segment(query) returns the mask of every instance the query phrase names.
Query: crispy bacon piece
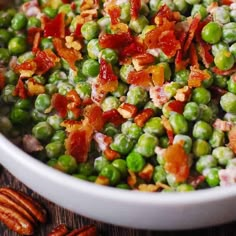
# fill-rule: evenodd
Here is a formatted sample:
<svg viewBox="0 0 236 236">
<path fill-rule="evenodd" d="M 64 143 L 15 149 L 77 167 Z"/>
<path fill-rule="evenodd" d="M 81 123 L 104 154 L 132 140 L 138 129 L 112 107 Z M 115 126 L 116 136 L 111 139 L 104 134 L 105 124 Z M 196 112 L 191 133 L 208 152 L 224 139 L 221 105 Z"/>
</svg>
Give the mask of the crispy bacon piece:
<svg viewBox="0 0 236 236">
<path fill-rule="evenodd" d="M 101 89 L 106 92 L 111 92 L 115 91 L 118 85 L 118 80 L 117 76 L 113 72 L 111 64 L 107 63 L 106 60 L 102 59 L 101 59 L 100 63 L 100 67 L 98 80 L 98 84 L 100 84 Z"/>
<path fill-rule="evenodd" d="M 121 59 L 123 59 L 127 57 L 132 57 L 136 55 L 144 53 L 144 44 L 137 40 L 139 39 L 134 38 L 133 41 L 122 49 L 120 51 L 120 55 Z"/>
<path fill-rule="evenodd" d="M 99 38 L 99 45 L 103 48 L 119 49 L 123 48 L 133 42 L 133 38 L 129 31 L 124 33 L 114 34 L 102 34 Z"/>
<path fill-rule="evenodd" d="M 198 57 L 196 47 L 192 42 L 189 49 L 190 59 L 190 63 L 191 65 L 197 67 L 195 68 L 199 68 Z"/>
<path fill-rule="evenodd" d="M 96 132 L 93 137 L 94 140 L 96 141 L 99 151 L 105 151 L 109 146 L 112 142 L 112 138 L 102 133 Z"/>
<path fill-rule="evenodd" d="M 233 125 L 233 123 L 229 121 L 225 121 L 218 118 L 217 118 L 213 124 L 213 127 L 216 129 L 218 129 L 224 132 L 226 132 L 230 131 Z"/>
<path fill-rule="evenodd" d="M 31 77 L 28 81 L 27 86 L 28 94 L 29 96 L 33 96 L 45 93 L 45 89 L 44 85 L 37 82 L 32 78 Z"/>
<path fill-rule="evenodd" d="M 163 77 L 165 76 L 164 73 L 164 67 L 161 65 L 157 65 L 155 66 L 151 66 L 147 68 L 147 70 L 149 74 L 150 76 L 151 74 L 151 80 L 153 85 L 156 86 L 162 86 L 164 83 L 165 78 Z"/>
<path fill-rule="evenodd" d="M 120 125 L 125 122 L 125 120 L 116 109 L 114 109 L 107 111 L 103 112 L 102 117 L 104 119 L 105 123 L 113 123 L 113 124 L 118 126 L 119 125 Z"/>
<path fill-rule="evenodd" d="M 15 65 L 14 70 L 15 72 L 20 74 L 22 78 L 23 77 L 31 77 L 36 71 L 37 67 L 37 63 L 33 60 L 30 60 L 26 61 L 21 64 L 16 64 L 16 67 Z"/>
<path fill-rule="evenodd" d="M 183 54 L 182 50 L 178 50 L 176 54 L 175 61 L 175 71 L 177 72 L 186 68 L 189 62 L 189 59 L 188 58 L 186 59 L 183 58 Z"/>
<path fill-rule="evenodd" d="M 128 75 L 127 82 L 128 84 L 132 84 L 137 86 L 148 87 L 152 86 L 151 76 L 148 72 L 147 70 L 143 70 L 139 71 L 131 71 Z"/>
<path fill-rule="evenodd" d="M 226 70 L 221 70 L 216 67 L 213 67 L 211 70 L 216 74 L 224 76 L 228 76 L 236 72 L 236 65 L 231 68 L 232 69 Z"/>
<path fill-rule="evenodd" d="M 170 101 L 168 104 L 168 109 L 170 109 L 172 111 L 176 112 L 180 114 L 183 114 L 185 103 L 177 100 L 172 100 L 174 101 Z"/>
<path fill-rule="evenodd" d="M 22 99 L 23 99 L 27 98 L 28 94 L 27 95 L 27 91 L 26 89 L 22 78 L 19 78 L 17 84 L 13 93 L 14 96 L 18 96 Z"/>
<path fill-rule="evenodd" d="M 182 102 L 187 102 L 189 99 L 191 95 L 191 90 L 188 86 L 184 86 L 183 88 L 178 89 L 176 94 L 175 97 L 176 100 Z"/>
<path fill-rule="evenodd" d="M 32 47 L 32 51 L 35 52 L 39 49 L 38 47 L 40 42 L 40 38 L 42 30 L 41 28 L 33 27 L 32 27 L 27 30 L 27 41 Z"/>
<path fill-rule="evenodd" d="M 109 15 L 111 20 L 111 24 L 114 25 L 118 23 L 119 23 L 119 19 L 121 12 L 121 10 L 119 6 L 117 5 L 111 5 L 110 7 L 109 5 L 108 12 Z"/>
<path fill-rule="evenodd" d="M 75 62 L 78 60 L 82 59 L 82 55 L 81 55 L 80 51 L 77 50 L 73 48 L 70 48 L 70 49 L 65 46 L 65 41 L 62 39 L 58 38 L 54 38 L 53 41 L 54 46 L 58 54 L 68 62 L 71 68 L 75 71 L 77 70 L 76 65 L 75 67 Z"/>
<path fill-rule="evenodd" d="M 220 0 L 220 4 L 223 5 L 229 5 L 229 6 L 236 1 L 232 0 Z"/>
<path fill-rule="evenodd" d="M 134 121 L 139 127 L 143 127 L 148 120 L 154 115 L 154 113 L 153 109 L 149 108 L 147 108 L 143 109 L 136 117 L 135 115 Z"/>
<path fill-rule="evenodd" d="M 174 134 L 173 130 L 169 121 L 165 116 L 161 116 L 162 122 L 163 125 L 165 129 L 169 140 L 169 144 L 172 144 L 174 139 Z"/>
<path fill-rule="evenodd" d="M 68 102 L 65 96 L 62 95 L 58 93 L 54 93 L 52 97 L 51 102 L 52 107 L 55 108 L 55 109 L 62 118 L 65 118 L 67 114 L 67 106 Z"/>
<path fill-rule="evenodd" d="M 148 182 L 150 182 L 152 178 L 154 170 L 153 164 L 152 166 L 149 162 L 148 164 L 146 164 L 142 170 L 138 173 L 139 177 L 140 177 L 144 180 Z"/>
<path fill-rule="evenodd" d="M 200 87 L 203 80 L 208 79 L 210 78 L 210 74 L 205 70 L 201 70 L 195 67 L 192 67 L 191 65 L 190 70 L 191 70 L 188 80 L 188 85 L 190 88 L 195 87 Z"/>
<path fill-rule="evenodd" d="M 128 119 L 133 118 L 136 114 L 138 109 L 137 108 L 135 105 L 127 103 L 122 103 L 117 110 L 121 115 L 124 119 Z"/>
<path fill-rule="evenodd" d="M 120 158 L 120 154 L 116 151 L 113 150 L 109 148 L 107 148 L 104 152 L 104 154 L 107 160 L 112 161 L 116 159 Z"/>
<path fill-rule="evenodd" d="M 233 151 L 236 155 L 236 126 L 233 126 L 231 130 L 230 130 L 228 134 L 229 142 L 229 146 Z"/>
<path fill-rule="evenodd" d="M 185 152 L 182 144 L 178 143 L 168 146 L 164 153 L 165 164 L 164 167 L 167 172 L 174 175 L 176 179 L 177 182 L 181 182 L 185 181 L 188 177 L 189 175 L 188 156 Z"/>
<path fill-rule="evenodd" d="M 0 91 L 4 88 L 5 84 L 5 75 L 4 77 L 3 73 L 0 72 Z"/>
<path fill-rule="evenodd" d="M 188 180 L 187 182 L 194 187 L 195 190 L 199 185 L 205 181 L 205 176 L 201 175 L 196 175 L 198 176 L 190 176 L 189 175 Z"/>
<path fill-rule="evenodd" d="M 131 3 L 130 10 L 131 17 L 133 20 L 137 19 L 137 18 L 139 14 L 139 12 L 141 8 L 141 0 L 130 0 L 130 5 Z"/>
<path fill-rule="evenodd" d="M 140 70 L 144 69 L 147 66 L 154 63 L 155 61 L 155 57 L 152 55 L 148 53 L 143 53 L 136 55 L 137 56 L 132 57 L 132 62 L 134 66 L 135 70 L 139 71 Z"/>
<path fill-rule="evenodd" d="M 45 23 L 44 32 L 44 37 L 49 37 L 49 36 L 57 38 L 64 38 L 65 36 L 65 14 L 63 13 L 59 13 L 55 18 Z"/>
</svg>

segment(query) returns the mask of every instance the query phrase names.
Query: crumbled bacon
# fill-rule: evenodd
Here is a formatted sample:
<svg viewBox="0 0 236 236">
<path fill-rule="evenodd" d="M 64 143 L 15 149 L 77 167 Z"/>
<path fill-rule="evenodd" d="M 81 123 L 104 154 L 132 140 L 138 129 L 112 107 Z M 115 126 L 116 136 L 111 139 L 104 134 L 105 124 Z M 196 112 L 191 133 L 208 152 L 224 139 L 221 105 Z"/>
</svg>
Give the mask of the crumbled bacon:
<svg viewBox="0 0 236 236">
<path fill-rule="evenodd" d="M 167 172 L 174 175 L 176 179 L 177 182 L 181 182 L 185 181 L 188 177 L 189 175 L 188 156 L 185 152 L 185 151 L 182 144 L 178 143 L 168 146 L 164 153 L 165 164 L 164 167 L 166 171 Z"/>
<path fill-rule="evenodd" d="M 139 14 L 139 12 L 141 8 L 141 0 L 131 0 L 130 3 L 131 4 L 130 9 L 130 13 L 133 20 L 137 19 L 137 18 Z"/>
<path fill-rule="evenodd" d="M 231 68 L 232 69 L 226 70 L 221 70 L 216 67 L 212 67 L 211 69 L 215 74 L 224 76 L 228 76 L 236 72 L 236 65 Z"/>
<path fill-rule="evenodd" d="M 121 59 L 123 59 L 128 57 L 132 57 L 136 55 L 144 53 L 144 47 L 143 43 L 138 40 L 138 39 L 134 37 L 135 38 L 131 39 L 129 44 L 124 47 L 124 48 L 120 50 L 120 55 Z"/>
<path fill-rule="evenodd" d="M 136 106 L 128 103 L 122 103 L 117 110 L 121 115 L 124 119 L 128 119 L 132 118 L 136 115 L 137 111 L 138 110 Z"/>
<path fill-rule="evenodd" d="M 154 115 L 154 113 L 153 109 L 149 108 L 147 108 L 143 109 L 136 117 L 135 115 L 134 121 L 139 127 L 143 127 L 148 120 Z"/>
<path fill-rule="evenodd" d="M 177 90 L 175 97 L 176 100 L 182 102 L 186 102 L 190 99 L 191 95 L 191 90 L 188 86 L 184 86 L 184 87 Z"/>
<path fill-rule="evenodd" d="M 155 106 L 161 108 L 164 104 L 168 102 L 170 98 L 169 94 L 165 91 L 165 86 L 163 85 L 164 86 L 159 86 L 151 87 L 149 91 L 150 97 L 152 100 Z"/>
<path fill-rule="evenodd" d="M 0 74 L 0 91 L 4 88 L 5 84 L 5 77 L 3 73 L 1 71 Z"/>
<path fill-rule="evenodd" d="M 146 164 L 142 170 L 138 173 L 138 176 L 142 178 L 144 180 L 148 182 L 150 182 L 152 178 L 154 170 L 153 164 L 152 166 L 149 162 L 148 164 Z"/>
<path fill-rule="evenodd" d="M 195 190 L 199 185 L 205 181 L 205 176 L 201 175 L 196 175 L 198 176 L 189 176 L 187 182 L 194 187 Z"/>
<path fill-rule="evenodd" d="M 222 131 L 226 132 L 230 131 L 233 125 L 233 123 L 228 121 L 220 120 L 222 119 L 217 118 L 213 124 L 213 127 L 216 129 L 218 129 Z"/>
<path fill-rule="evenodd" d="M 228 134 L 229 142 L 229 146 L 233 151 L 236 155 L 236 126 L 233 126 L 231 130 L 230 130 Z"/>
<path fill-rule="evenodd" d="M 63 118 L 65 118 L 67 114 L 67 105 L 68 103 L 66 97 L 58 93 L 54 93 L 52 97 L 51 102 L 52 107 L 55 108 L 59 115 Z"/>
<path fill-rule="evenodd" d="M 152 86 L 151 76 L 148 72 L 147 70 L 143 70 L 139 71 L 131 71 L 128 75 L 127 81 L 128 83 L 133 85 L 145 87 L 149 87 Z"/>
<path fill-rule="evenodd" d="M 107 111 L 103 112 L 102 118 L 104 119 L 105 123 L 113 123 L 113 124 L 118 126 L 119 125 L 120 125 L 125 122 L 125 120 L 116 109 L 114 109 Z"/>
<path fill-rule="evenodd" d="M 40 28 L 32 27 L 27 30 L 27 41 L 32 47 L 32 51 L 36 53 L 39 48 L 39 46 L 41 34 L 42 29 Z"/>
<path fill-rule="evenodd" d="M 172 100 L 174 101 L 170 101 L 167 106 L 169 110 L 176 112 L 180 114 L 183 114 L 185 103 L 177 100 Z"/>
<path fill-rule="evenodd" d="M 111 5 L 110 7 L 109 5 L 108 12 L 109 15 L 111 20 L 111 24 L 114 25 L 118 23 L 119 23 L 119 19 L 121 12 L 121 10 L 119 6 L 115 5 Z"/>
<path fill-rule="evenodd" d="M 99 151 L 105 151 L 109 146 L 112 142 L 112 138 L 102 133 L 98 132 L 96 132 L 93 137 L 93 138 L 96 142 L 98 146 Z"/>
<path fill-rule="evenodd" d="M 22 77 L 26 77 L 24 78 L 31 77 L 36 71 L 37 67 L 37 63 L 33 60 L 28 60 L 26 61 L 21 64 L 17 64 L 14 69 L 15 72 L 20 74 L 21 76 Z"/>
<path fill-rule="evenodd" d="M 169 144 L 172 144 L 174 139 L 174 134 L 173 130 L 169 121 L 165 116 L 161 116 L 162 122 L 163 125 L 165 129 L 169 140 Z"/>
<path fill-rule="evenodd" d="M 27 93 L 27 89 L 26 89 L 22 78 L 19 78 L 17 84 L 13 93 L 14 96 L 18 96 L 22 99 L 23 99 L 27 98 L 28 94 Z"/>
<path fill-rule="evenodd" d="M 188 85 L 190 88 L 195 87 L 200 87 L 203 80 L 209 79 L 210 78 L 210 74 L 205 70 L 201 70 L 195 67 L 192 67 L 191 65 L 190 70 L 191 70 L 188 80 Z"/>
<path fill-rule="evenodd" d="M 139 71 L 143 69 L 147 66 L 154 63 L 155 61 L 155 57 L 152 55 L 148 53 L 142 53 L 137 55 L 133 57 L 132 58 L 132 62 L 136 71 Z"/>
<path fill-rule="evenodd" d="M 120 158 L 120 154 L 116 151 L 113 150 L 109 148 L 107 148 L 104 152 L 104 154 L 107 160 L 112 161 L 116 159 Z"/>
<path fill-rule="evenodd" d="M 29 96 L 33 96 L 45 93 L 45 89 L 44 85 L 41 84 L 37 82 L 32 78 L 31 77 L 28 81 L 27 86 L 28 94 Z"/>
<path fill-rule="evenodd" d="M 27 134 L 25 135 L 24 135 L 22 140 L 23 146 L 23 150 L 27 152 L 28 153 L 38 152 L 43 150 L 44 149 L 40 142 L 39 142 L 34 136 Z"/>
</svg>

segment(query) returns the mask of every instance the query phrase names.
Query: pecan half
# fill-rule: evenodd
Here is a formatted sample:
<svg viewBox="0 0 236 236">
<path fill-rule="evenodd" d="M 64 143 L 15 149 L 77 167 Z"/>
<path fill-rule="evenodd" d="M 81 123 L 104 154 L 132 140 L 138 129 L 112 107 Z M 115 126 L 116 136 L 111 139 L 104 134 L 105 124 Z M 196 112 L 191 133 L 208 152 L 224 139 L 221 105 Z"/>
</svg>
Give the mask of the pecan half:
<svg viewBox="0 0 236 236">
<path fill-rule="evenodd" d="M 20 234 L 27 235 L 34 235 L 34 228 L 38 221 L 42 223 L 46 223 L 46 211 L 37 201 L 23 193 L 19 191 L 6 187 L 2 187 L 0 190 L 0 220 L 10 229 Z"/>
<path fill-rule="evenodd" d="M 97 233 L 97 229 L 95 225 L 89 225 L 82 227 L 83 228 L 73 230 L 73 231 L 66 235 L 69 236 L 95 236 L 99 235 Z"/>
<path fill-rule="evenodd" d="M 66 234 L 70 231 L 69 230 L 65 224 L 61 224 L 59 225 L 48 234 L 48 236 L 63 236 L 68 235 Z"/>
</svg>

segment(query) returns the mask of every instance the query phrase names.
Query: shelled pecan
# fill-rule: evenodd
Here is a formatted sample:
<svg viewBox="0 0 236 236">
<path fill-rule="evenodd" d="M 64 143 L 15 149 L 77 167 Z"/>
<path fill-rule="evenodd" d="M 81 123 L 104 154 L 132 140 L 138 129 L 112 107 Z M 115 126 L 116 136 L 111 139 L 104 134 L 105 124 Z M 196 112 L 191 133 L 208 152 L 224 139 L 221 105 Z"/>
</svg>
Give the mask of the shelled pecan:
<svg viewBox="0 0 236 236">
<path fill-rule="evenodd" d="M 6 187 L 2 187 L 0 190 L 0 221 L 4 223 L 8 228 L 20 234 L 27 235 L 34 235 L 34 229 L 38 222 L 45 223 L 47 214 L 45 209 L 34 199 L 30 197 L 22 192 Z"/>
<path fill-rule="evenodd" d="M 47 235 L 50 236 L 97 236 L 98 234 L 97 229 L 95 225 L 88 225 L 78 229 L 75 229 L 71 231 L 68 228 L 65 224 L 60 224 Z"/>
</svg>

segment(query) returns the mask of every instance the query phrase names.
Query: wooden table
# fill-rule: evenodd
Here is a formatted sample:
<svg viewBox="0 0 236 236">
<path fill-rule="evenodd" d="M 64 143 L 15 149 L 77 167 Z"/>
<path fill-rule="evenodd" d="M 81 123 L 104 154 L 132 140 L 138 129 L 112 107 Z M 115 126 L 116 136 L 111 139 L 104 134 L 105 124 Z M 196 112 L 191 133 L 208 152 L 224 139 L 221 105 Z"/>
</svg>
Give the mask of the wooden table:
<svg viewBox="0 0 236 236">
<path fill-rule="evenodd" d="M 95 221 L 81 216 L 73 213 L 58 206 L 40 196 L 29 189 L 15 178 L 7 171 L 1 167 L 0 172 L 0 186 L 10 186 L 16 189 L 20 189 L 35 198 L 39 200 L 47 209 L 49 213 L 49 218 L 48 223 L 44 225 L 40 225 L 37 231 L 36 236 L 45 236 L 57 225 L 61 223 L 65 223 L 72 228 L 78 228 L 91 223 L 96 224 L 102 236 L 150 236 L 154 235 L 161 236 L 199 236 L 203 235 L 212 236 L 236 236 L 236 222 L 234 223 L 228 224 L 221 226 L 204 229 L 188 231 L 174 231 L 170 232 L 162 231 L 150 231 L 130 229 L 115 226 Z M 18 235 L 8 230 L 4 225 L 0 223 L 0 236 L 16 236 Z"/>
</svg>

